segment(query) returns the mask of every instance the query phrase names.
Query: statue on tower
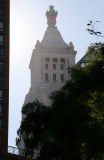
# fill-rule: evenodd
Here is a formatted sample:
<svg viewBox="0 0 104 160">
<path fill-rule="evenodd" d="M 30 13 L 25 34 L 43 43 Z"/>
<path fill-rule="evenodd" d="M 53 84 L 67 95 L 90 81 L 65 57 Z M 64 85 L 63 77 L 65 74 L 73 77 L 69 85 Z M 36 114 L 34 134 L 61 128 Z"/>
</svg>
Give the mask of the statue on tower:
<svg viewBox="0 0 104 160">
<path fill-rule="evenodd" d="M 46 11 L 47 23 L 49 26 L 50 27 L 54 27 L 56 24 L 56 19 L 58 12 L 54 10 L 54 8 L 55 7 L 51 6 L 49 7 L 49 11 Z"/>
</svg>

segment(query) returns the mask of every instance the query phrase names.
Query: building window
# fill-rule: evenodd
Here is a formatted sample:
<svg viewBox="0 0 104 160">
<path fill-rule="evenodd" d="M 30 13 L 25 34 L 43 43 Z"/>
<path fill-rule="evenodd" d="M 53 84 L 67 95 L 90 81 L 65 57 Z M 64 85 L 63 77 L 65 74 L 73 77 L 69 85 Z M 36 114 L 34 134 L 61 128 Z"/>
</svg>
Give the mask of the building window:
<svg viewBox="0 0 104 160">
<path fill-rule="evenodd" d="M 0 58 L 3 58 L 3 48 L 0 48 Z"/>
<path fill-rule="evenodd" d="M 58 61 L 57 58 L 53 58 L 53 62 L 57 62 Z"/>
<path fill-rule="evenodd" d="M 2 134 L 0 134 L 0 146 L 2 143 Z"/>
<path fill-rule="evenodd" d="M 48 82 L 49 80 L 49 74 L 47 73 L 45 73 L 45 81 Z"/>
<path fill-rule="evenodd" d="M 62 58 L 60 60 L 60 70 L 64 70 L 65 60 L 66 59 Z"/>
<path fill-rule="evenodd" d="M 56 70 L 56 64 L 53 64 L 53 70 Z"/>
<path fill-rule="evenodd" d="M 48 64 L 46 62 L 45 67 L 46 71 L 48 68 Z"/>
<path fill-rule="evenodd" d="M 0 44 L 3 44 L 3 35 L 0 35 Z"/>
<path fill-rule="evenodd" d="M 53 77 L 53 81 L 56 82 L 56 74 L 54 72 Z"/>
<path fill-rule="evenodd" d="M 2 114 L 3 110 L 2 104 L 0 104 L 0 116 Z"/>
<path fill-rule="evenodd" d="M 3 66 L 3 62 L 0 62 L 0 72 L 3 72 L 4 67 Z"/>
<path fill-rule="evenodd" d="M 64 74 L 61 74 L 60 77 L 61 82 L 64 82 Z"/>
<path fill-rule="evenodd" d="M 4 16 L 4 8 L 0 8 L 0 18 L 3 18 Z"/>
<path fill-rule="evenodd" d="M 60 69 L 63 70 L 64 70 L 64 64 L 60 64 Z"/>
<path fill-rule="evenodd" d="M 4 4 L 4 0 L 0 0 L 0 5 L 3 5 Z"/>
<path fill-rule="evenodd" d="M 3 76 L 0 76 L 0 86 L 4 85 L 3 84 Z"/>
<path fill-rule="evenodd" d="M 0 119 L 0 130 L 2 130 L 2 119 Z"/>
<path fill-rule="evenodd" d="M 63 57 L 62 59 L 61 57 L 60 62 L 65 63 L 65 59 Z"/>
<path fill-rule="evenodd" d="M 3 98 L 3 92 L 4 91 L 0 90 L 0 100 L 4 99 Z"/>
<path fill-rule="evenodd" d="M 0 155 L 0 160 L 2 160 L 2 157 Z"/>
<path fill-rule="evenodd" d="M 4 26 L 3 22 L 0 22 L 0 31 L 3 31 L 4 30 Z"/>
<path fill-rule="evenodd" d="M 47 56 L 45 59 L 45 62 L 49 62 L 50 60 Z"/>
</svg>

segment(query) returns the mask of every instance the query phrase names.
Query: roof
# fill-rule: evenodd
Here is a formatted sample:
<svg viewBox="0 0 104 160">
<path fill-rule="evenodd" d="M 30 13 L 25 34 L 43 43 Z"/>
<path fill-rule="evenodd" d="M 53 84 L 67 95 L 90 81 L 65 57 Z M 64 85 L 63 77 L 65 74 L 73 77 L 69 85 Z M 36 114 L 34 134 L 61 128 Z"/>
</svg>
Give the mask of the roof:
<svg viewBox="0 0 104 160">
<path fill-rule="evenodd" d="M 65 43 L 60 33 L 57 29 L 57 27 L 48 27 L 45 33 L 42 41 L 41 42 L 41 46 L 44 48 L 57 48 L 62 49 L 62 48 L 66 49 L 68 45 Z"/>
</svg>

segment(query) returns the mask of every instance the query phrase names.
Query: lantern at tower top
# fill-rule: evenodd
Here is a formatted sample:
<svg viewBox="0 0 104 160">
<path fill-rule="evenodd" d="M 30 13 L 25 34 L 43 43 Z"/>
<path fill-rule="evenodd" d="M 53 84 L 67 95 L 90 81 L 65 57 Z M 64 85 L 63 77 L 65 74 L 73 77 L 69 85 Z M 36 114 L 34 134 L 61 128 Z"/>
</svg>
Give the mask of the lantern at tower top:
<svg viewBox="0 0 104 160">
<path fill-rule="evenodd" d="M 58 12 L 54 10 L 54 6 L 49 6 L 49 11 L 46 11 L 47 23 L 49 27 L 54 27 L 56 24 L 56 19 Z"/>
</svg>

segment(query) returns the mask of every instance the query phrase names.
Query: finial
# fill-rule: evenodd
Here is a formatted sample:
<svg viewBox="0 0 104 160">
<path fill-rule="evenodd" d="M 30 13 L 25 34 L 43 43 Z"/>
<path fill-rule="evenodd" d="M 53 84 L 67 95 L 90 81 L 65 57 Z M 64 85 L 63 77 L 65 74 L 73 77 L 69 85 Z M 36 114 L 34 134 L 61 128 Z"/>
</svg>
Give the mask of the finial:
<svg viewBox="0 0 104 160">
<path fill-rule="evenodd" d="M 49 11 L 46 11 L 47 23 L 49 26 L 50 27 L 54 27 L 56 24 L 56 19 L 58 12 L 54 10 L 54 6 L 49 6 Z"/>
</svg>

